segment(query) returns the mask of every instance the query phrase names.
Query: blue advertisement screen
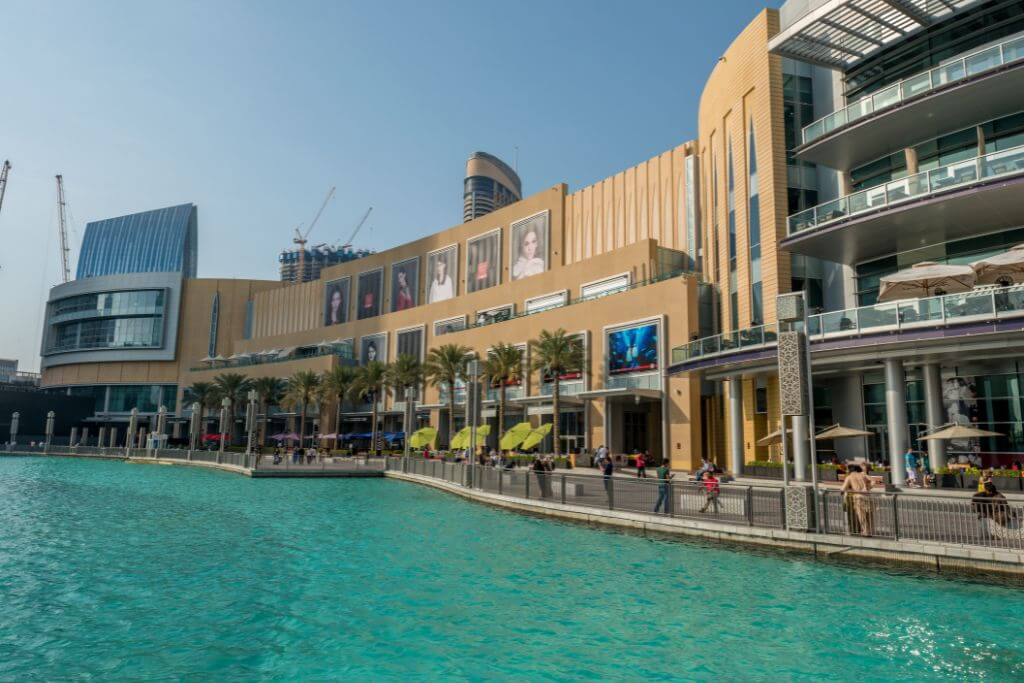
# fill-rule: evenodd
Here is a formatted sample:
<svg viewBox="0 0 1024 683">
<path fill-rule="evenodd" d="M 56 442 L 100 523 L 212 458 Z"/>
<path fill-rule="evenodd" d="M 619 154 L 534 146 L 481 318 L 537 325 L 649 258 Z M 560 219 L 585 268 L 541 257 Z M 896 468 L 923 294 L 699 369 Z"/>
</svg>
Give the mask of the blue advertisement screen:
<svg viewBox="0 0 1024 683">
<path fill-rule="evenodd" d="M 609 374 L 613 375 L 658 370 L 658 352 L 657 325 L 652 323 L 638 327 L 620 330 L 609 333 L 608 337 L 609 359 Z"/>
</svg>

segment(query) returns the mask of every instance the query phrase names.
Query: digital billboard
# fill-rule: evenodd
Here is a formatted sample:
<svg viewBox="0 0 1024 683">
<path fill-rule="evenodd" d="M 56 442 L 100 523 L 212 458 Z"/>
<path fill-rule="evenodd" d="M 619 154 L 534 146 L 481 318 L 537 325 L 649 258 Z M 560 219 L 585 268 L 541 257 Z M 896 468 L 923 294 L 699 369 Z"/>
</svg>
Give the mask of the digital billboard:
<svg viewBox="0 0 1024 683">
<path fill-rule="evenodd" d="M 325 283 L 324 310 L 324 326 L 340 324 L 348 322 L 348 314 L 351 277 L 345 277 Z"/>
<path fill-rule="evenodd" d="M 655 322 L 612 331 L 607 334 L 608 364 L 608 373 L 612 375 L 654 371 L 658 370 L 658 326 Z"/>
<path fill-rule="evenodd" d="M 414 257 L 391 265 L 391 312 L 401 311 L 418 306 L 419 286 L 419 257 Z"/>
</svg>

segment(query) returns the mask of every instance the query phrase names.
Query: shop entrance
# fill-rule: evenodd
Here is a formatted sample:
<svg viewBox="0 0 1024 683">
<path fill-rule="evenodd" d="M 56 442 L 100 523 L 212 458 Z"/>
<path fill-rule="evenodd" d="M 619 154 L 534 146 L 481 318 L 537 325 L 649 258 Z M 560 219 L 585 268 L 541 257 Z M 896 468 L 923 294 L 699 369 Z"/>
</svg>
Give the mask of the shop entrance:
<svg viewBox="0 0 1024 683">
<path fill-rule="evenodd" d="M 648 411 L 625 410 L 623 414 L 623 452 L 627 454 L 637 451 L 643 452 L 651 450 L 648 438 Z"/>
</svg>

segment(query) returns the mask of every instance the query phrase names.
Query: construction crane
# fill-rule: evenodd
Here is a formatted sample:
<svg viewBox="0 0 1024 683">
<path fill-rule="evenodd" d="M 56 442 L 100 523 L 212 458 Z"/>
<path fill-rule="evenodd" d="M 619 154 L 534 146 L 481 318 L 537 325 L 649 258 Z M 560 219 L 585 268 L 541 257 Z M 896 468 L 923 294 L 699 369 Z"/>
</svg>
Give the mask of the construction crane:
<svg viewBox="0 0 1024 683">
<path fill-rule="evenodd" d="M 63 283 L 70 282 L 69 251 L 66 223 L 66 202 L 64 192 L 62 175 L 58 174 L 56 177 L 58 208 L 59 232 Z"/>
<path fill-rule="evenodd" d="M 351 248 L 353 242 L 356 236 L 367 220 L 374 207 L 370 206 L 365 213 L 362 218 L 356 226 L 354 230 L 345 244 L 341 245 L 340 249 Z"/>
<path fill-rule="evenodd" d="M 12 167 L 9 160 L 5 160 L 0 168 L 0 210 L 2 210 L 3 202 L 7 185 L 9 172 Z"/>
<path fill-rule="evenodd" d="M 292 241 L 299 246 L 299 262 L 298 275 L 296 282 L 303 282 L 305 278 L 305 267 L 306 245 L 309 234 L 315 226 L 322 214 L 327 204 L 333 197 L 335 193 L 336 187 L 332 186 L 329 190 L 324 200 L 305 233 L 301 231 L 301 223 L 295 230 L 295 236 Z"/>
</svg>

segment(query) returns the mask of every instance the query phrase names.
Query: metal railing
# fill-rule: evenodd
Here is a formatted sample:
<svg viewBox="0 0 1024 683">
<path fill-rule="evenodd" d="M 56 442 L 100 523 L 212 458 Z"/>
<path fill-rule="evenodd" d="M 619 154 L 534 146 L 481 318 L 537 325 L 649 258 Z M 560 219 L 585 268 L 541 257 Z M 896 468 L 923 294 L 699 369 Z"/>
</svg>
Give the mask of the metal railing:
<svg viewBox="0 0 1024 683">
<path fill-rule="evenodd" d="M 275 472 L 301 474 L 306 473 L 382 473 L 386 468 L 387 464 L 385 458 L 330 457 L 306 458 L 299 456 L 282 456 L 275 462 L 275 457 L 271 455 L 251 456 L 251 469 L 263 472 Z"/>
<path fill-rule="evenodd" d="M 931 327 L 942 327 L 1024 316 L 1024 285 L 1004 287 L 985 287 L 962 293 L 883 303 L 813 315 L 808 318 L 808 332 L 811 342 L 843 337 L 903 331 Z M 707 337 L 673 348 L 671 352 L 672 364 L 698 359 L 776 346 L 779 329 L 777 323 Z"/>
<path fill-rule="evenodd" d="M 970 53 L 955 60 L 910 77 L 873 94 L 860 99 L 802 128 L 802 144 L 807 144 L 857 121 L 871 114 L 882 111 L 925 93 L 998 68 L 1024 57 L 1024 36 L 1019 36 L 990 47 Z"/>
<path fill-rule="evenodd" d="M 820 494 L 821 499 L 822 529 L 824 533 L 963 545 L 980 546 L 1019 551 L 1024 550 L 1024 507 L 1006 502 L 975 502 L 968 498 L 881 493 L 861 494 L 843 494 L 837 491 L 823 490 Z"/>
<path fill-rule="evenodd" d="M 788 217 L 788 235 L 792 236 L 838 221 L 866 213 L 886 209 L 915 199 L 950 191 L 979 182 L 1017 175 L 1024 174 L 1024 146 L 1018 146 L 942 166 L 847 195 L 799 212 Z"/>
</svg>

